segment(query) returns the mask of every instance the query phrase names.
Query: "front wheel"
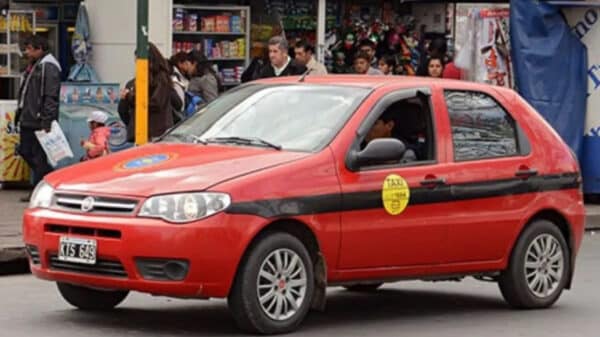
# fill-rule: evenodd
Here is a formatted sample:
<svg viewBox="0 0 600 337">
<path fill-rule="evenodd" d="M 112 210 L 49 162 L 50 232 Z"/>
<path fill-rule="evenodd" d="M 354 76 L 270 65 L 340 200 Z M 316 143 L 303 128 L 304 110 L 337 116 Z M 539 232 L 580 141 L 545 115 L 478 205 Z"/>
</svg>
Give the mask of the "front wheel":
<svg viewBox="0 0 600 337">
<path fill-rule="evenodd" d="M 512 253 L 508 268 L 500 275 L 499 282 L 501 292 L 506 301 L 515 308 L 530 309 L 547 308 L 554 304 L 560 296 L 570 276 L 570 255 L 568 246 L 562 233 L 553 222 L 545 220 L 537 220 L 528 226 L 521 235 Z"/>
<path fill-rule="evenodd" d="M 228 299 L 229 307 L 238 326 L 244 330 L 253 333 L 274 334 L 291 332 L 299 326 L 309 311 L 313 297 L 314 287 L 313 265 L 310 255 L 302 242 L 292 235 L 285 233 L 276 233 L 268 236 L 259 241 L 250 251 L 247 257 L 241 266 Z"/>
<path fill-rule="evenodd" d="M 73 285 L 65 283 L 57 282 L 58 289 L 63 298 L 70 304 L 82 310 L 99 311 L 112 309 L 124 300 L 128 296 L 128 291 L 109 291 L 97 290 Z"/>
</svg>

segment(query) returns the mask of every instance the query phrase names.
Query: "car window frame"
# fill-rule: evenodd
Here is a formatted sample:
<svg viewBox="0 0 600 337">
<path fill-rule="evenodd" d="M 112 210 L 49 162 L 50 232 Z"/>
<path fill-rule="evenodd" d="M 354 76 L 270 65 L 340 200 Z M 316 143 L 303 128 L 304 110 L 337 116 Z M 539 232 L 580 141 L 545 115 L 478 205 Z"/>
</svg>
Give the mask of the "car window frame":
<svg viewBox="0 0 600 337">
<path fill-rule="evenodd" d="M 484 91 L 471 89 L 449 88 L 443 88 L 442 90 L 443 102 L 447 111 L 448 124 L 450 128 L 450 140 L 452 143 L 452 161 L 458 163 L 493 160 L 522 157 L 528 156 L 531 152 L 531 144 L 524 130 L 518 121 L 513 115 L 494 95 Z M 452 120 L 450 114 L 450 110 L 446 96 L 446 92 L 456 92 L 482 94 L 490 98 L 503 110 L 505 114 L 511 118 L 513 122 L 514 135 L 517 150 L 515 154 L 509 155 L 478 158 L 461 159 L 457 159 L 456 155 Z"/>
<path fill-rule="evenodd" d="M 395 90 L 382 96 L 373 106 L 366 117 L 362 121 L 357 130 L 353 133 L 354 139 L 345 156 L 345 168 L 351 172 L 358 172 L 371 171 L 400 168 L 426 166 L 438 164 L 438 152 L 440 151 L 439 138 L 437 133 L 436 116 L 432 99 L 433 91 L 431 87 L 426 86 L 422 87 L 418 87 Z M 360 145 L 381 114 L 394 103 L 412 98 L 420 98 L 419 95 L 427 97 L 424 101 L 428 104 L 431 127 L 431 135 L 433 138 L 433 159 L 405 163 L 381 164 L 362 166 L 355 165 L 355 156 L 360 150 Z"/>
</svg>

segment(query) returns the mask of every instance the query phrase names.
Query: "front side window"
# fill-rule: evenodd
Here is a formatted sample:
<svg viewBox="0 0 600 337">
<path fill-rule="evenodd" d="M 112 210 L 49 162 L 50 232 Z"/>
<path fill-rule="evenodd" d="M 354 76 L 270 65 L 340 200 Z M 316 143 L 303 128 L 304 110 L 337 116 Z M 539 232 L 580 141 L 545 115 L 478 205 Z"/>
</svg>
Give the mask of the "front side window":
<svg viewBox="0 0 600 337">
<path fill-rule="evenodd" d="M 519 154 L 515 120 L 493 99 L 484 93 L 476 92 L 447 90 L 444 95 L 448 109 L 452 131 L 452 135 L 454 150 L 454 160 L 461 161 L 514 156 Z"/>
<path fill-rule="evenodd" d="M 177 127 L 163 139 L 166 141 L 203 142 L 226 142 L 230 140 L 232 144 L 260 145 L 266 142 L 290 151 L 313 152 L 322 148 L 332 140 L 371 90 L 363 88 L 336 86 L 297 85 L 249 85 L 219 98 L 210 104 L 202 111 Z M 239 143 L 240 139 L 247 140 L 261 140 L 254 143 Z"/>
</svg>

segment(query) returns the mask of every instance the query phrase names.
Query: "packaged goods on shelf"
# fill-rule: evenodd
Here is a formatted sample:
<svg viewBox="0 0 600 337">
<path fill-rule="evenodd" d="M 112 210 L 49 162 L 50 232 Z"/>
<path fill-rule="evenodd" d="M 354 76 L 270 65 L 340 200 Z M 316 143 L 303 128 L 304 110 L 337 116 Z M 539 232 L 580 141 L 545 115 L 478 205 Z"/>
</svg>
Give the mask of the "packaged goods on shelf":
<svg viewBox="0 0 600 337">
<path fill-rule="evenodd" d="M 184 30 L 190 32 L 196 32 L 198 27 L 197 25 L 198 19 L 198 14 L 192 13 L 185 15 L 184 24 Z"/>
<path fill-rule="evenodd" d="M 201 31 L 204 32 L 215 32 L 216 28 L 216 21 L 215 17 L 211 16 L 209 17 L 202 17 L 201 20 Z"/>
<path fill-rule="evenodd" d="M 232 16 L 230 22 L 231 20 L 230 27 L 230 31 L 234 33 L 240 33 L 244 31 L 243 24 L 242 20 L 240 16 Z"/>
<path fill-rule="evenodd" d="M 216 27 L 216 32 L 222 33 L 226 33 L 230 32 L 230 17 L 228 16 L 221 15 L 215 17 Z"/>
<path fill-rule="evenodd" d="M 184 27 L 184 22 L 185 12 L 183 9 L 177 8 L 179 9 L 175 9 L 174 13 L 173 24 L 173 30 L 176 31 L 183 31 Z"/>
</svg>

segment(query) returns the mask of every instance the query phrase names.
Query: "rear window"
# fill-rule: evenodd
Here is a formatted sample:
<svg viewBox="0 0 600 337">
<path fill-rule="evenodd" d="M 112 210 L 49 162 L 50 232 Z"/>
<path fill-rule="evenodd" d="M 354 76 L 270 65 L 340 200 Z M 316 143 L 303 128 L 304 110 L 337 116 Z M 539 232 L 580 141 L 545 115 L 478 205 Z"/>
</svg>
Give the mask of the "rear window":
<svg viewBox="0 0 600 337">
<path fill-rule="evenodd" d="M 492 158 L 507 157 L 519 155 L 518 146 L 518 138 L 515 121 L 493 98 L 486 94 L 479 92 L 446 90 L 445 98 L 449 114 L 452 131 L 455 161 L 463 161 Z"/>
</svg>

